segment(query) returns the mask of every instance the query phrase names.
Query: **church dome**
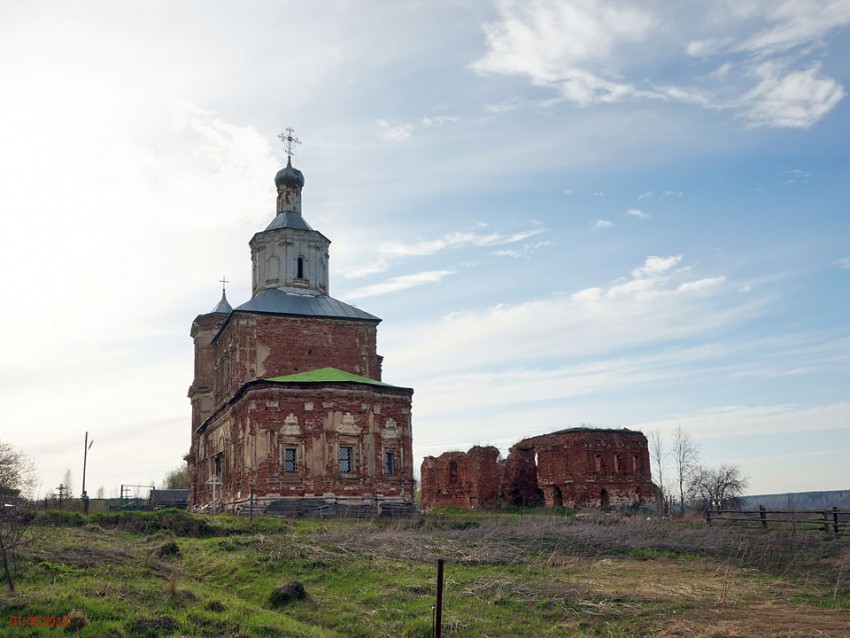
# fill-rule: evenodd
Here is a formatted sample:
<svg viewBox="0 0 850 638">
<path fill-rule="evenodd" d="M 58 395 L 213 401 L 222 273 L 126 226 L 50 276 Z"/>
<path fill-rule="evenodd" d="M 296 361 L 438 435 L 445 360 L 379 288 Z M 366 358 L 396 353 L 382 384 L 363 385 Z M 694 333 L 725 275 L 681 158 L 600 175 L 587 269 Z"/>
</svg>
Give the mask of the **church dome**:
<svg viewBox="0 0 850 638">
<path fill-rule="evenodd" d="M 299 170 L 292 167 L 291 162 L 291 158 L 288 158 L 287 166 L 279 171 L 278 172 L 275 177 L 275 183 L 278 188 L 285 186 L 303 188 L 305 182 L 303 173 Z"/>
</svg>

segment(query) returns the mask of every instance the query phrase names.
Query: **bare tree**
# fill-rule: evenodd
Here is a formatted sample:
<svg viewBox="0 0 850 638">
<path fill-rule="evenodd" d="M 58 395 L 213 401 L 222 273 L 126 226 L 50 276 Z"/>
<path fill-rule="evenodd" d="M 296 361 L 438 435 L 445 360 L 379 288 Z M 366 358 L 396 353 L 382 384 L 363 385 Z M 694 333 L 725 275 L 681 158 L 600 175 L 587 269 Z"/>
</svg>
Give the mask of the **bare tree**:
<svg viewBox="0 0 850 638">
<path fill-rule="evenodd" d="M 99 499 L 103 499 L 104 497 L 104 486 L 99 486 L 96 492 L 96 498 Z"/>
<path fill-rule="evenodd" d="M 35 517 L 34 513 L 9 504 L 4 504 L 0 510 L 0 563 L 3 569 L 3 575 L 10 592 L 14 592 L 15 583 L 18 575 L 18 567 L 20 559 L 20 549 L 37 540 L 30 532 L 30 525 Z"/>
<path fill-rule="evenodd" d="M 742 497 L 748 483 L 738 466 L 722 464 L 716 468 L 699 467 L 690 478 L 688 489 L 689 496 L 693 502 L 700 504 L 703 508 L 724 509 L 736 509 L 740 508 Z"/>
<path fill-rule="evenodd" d="M 72 474 L 70 468 L 66 468 L 61 485 L 63 486 L 64 493 L 69 499 L 72 494 Z"/>
<path fill-rule="evenodd" d="M 648 441 L 650 458 L 654 476 L 657 481 L 660 493 L 660 511 L 664 513 L 665 491 L 666 491 L 663 476 L 667 457 L 667 453 L 664 447 L 663 435 L 659 429 L 655 429 L 649 432 Z"/>
<path fill-rule="evenodd" d="M 30 459 L 8 442 L 0 441 L 0 499 L 30 498 L 38 483 L 34 463 Z"/>
<path fill-rule="evenodd" d="M 698 444 L 692 440 L 688 432 L 680 425 L 673 431 L 673 452 L 679 489 L 680 503 L 681 511 L 685 512 L 685 489 L 698 466 Z"/>
</svg>

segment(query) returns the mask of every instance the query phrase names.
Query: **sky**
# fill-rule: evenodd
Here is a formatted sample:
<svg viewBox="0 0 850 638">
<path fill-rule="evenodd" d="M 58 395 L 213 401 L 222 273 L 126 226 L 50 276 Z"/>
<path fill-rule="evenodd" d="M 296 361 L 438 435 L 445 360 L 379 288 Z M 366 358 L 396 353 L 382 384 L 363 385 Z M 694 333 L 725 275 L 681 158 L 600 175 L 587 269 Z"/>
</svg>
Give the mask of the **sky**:
<svg viewBox="0 0 850 638">
<path fill-rule="evenodd" d="M 0 269 L 4 278 L 0 325 L 0 436 L 37 462 L 41 496 L 53 493 L 70 468 L 73 493 L 80 493 L 85 432 L 91 438 L 85 489 L 117 496 L 120 484 L 159 484 L 190 448 L 190 405 L 186 396 L 193 374 L 192 320 L 218 303 L 223 276 L 233 306 L 250 299 L 250 238 L 274 218 L 274 175 L 287 159 L 277 134 L 291 126 L 301 140 L 293 164 L 306 174 L 302 211 L 309 224 L 331 239 L 330 294 L 382 318 L 377 338 L 387 383 L 415 388 L 413 418 L 415 465 L 425 456 L 490 443 L 504 451 L 523 437 L 586 424 L 660 432 L 669 444 L 678 425 L 698 444 L 703 465 L 737 464 L 749 481 L 748 494 L 850 489 L 850 99 L 850 0 L 799 1 L 431 0 L 144 2 L 7 0 L 0 5 Z"/>
</svg>

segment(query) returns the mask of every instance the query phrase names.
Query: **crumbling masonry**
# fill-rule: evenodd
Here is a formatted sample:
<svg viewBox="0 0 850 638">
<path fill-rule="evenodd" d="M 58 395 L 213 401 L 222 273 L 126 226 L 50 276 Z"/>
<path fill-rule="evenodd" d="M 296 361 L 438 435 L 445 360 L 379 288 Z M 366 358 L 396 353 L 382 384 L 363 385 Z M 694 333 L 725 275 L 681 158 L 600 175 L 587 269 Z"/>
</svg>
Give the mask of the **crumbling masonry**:
<svg viewBox="0 0 850 638">
<path fill-rule="evenodd" d="M 641 432 L 624 429 L 598 429 L 581 427 L 525 439 L 512 446 L 507 459 L 501 459 L 498 448 L 475 446 L 467 452 L 450 452 L 437 457 L 426 457 L 421 466 L 422 507 L 425 511 L 438 507 L 455 507 L 468 508 L 542 504 L 546 506 L 595 507 L 605 508 L 654 503 L 657 489 L 652 482 L 647 439 Z"/>
</svg>

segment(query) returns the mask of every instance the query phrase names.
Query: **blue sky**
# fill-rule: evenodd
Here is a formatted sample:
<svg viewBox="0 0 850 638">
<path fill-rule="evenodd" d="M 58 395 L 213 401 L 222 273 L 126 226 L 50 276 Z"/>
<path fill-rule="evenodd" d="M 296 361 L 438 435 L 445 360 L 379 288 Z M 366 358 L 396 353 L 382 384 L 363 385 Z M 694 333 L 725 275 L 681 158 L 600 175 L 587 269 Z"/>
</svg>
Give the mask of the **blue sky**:
<svg viewBox="0 0 850 638">
<path fill-rule="evenodd" d="M 5 281 L 0 327 L 0 435 L 35 458 L 47 494 L 70 467 L 79 492 L 84 432 L 93 436 L 87 490 L 160 480 L 188 449 L 193 318 L 216 304 L 223 274 L 234 306 L 250 297 L 249 238 L 274 217 L 274 173 L 285 161 L 277 134 L 289 125 L 303 141 L 294 163 L 305 173 L 304 216 L 331 240 L 331 294 L 385 319 L 378 330 L 386 382 L 413 387 L 415 456 L 489 443 L 504 449 L 525 436 L 583 424 L 670 432 L 681 424 L 700 445 L 703 464 L 740 464 L 754 493 L 848 488 L 850 436 L 850 239 L 847 87 L 850 82 L 850 1 L 672 3 L 580 0 L 364 2 L 146 2 L 4 2 L 0 8 L 0 196 L 3 224 L 0 259 Z"/>
</svg>

